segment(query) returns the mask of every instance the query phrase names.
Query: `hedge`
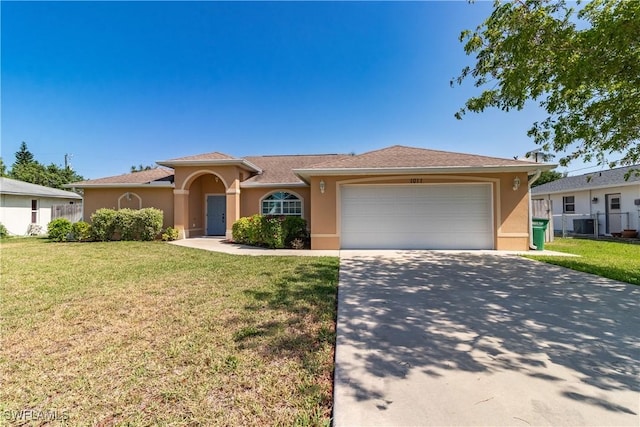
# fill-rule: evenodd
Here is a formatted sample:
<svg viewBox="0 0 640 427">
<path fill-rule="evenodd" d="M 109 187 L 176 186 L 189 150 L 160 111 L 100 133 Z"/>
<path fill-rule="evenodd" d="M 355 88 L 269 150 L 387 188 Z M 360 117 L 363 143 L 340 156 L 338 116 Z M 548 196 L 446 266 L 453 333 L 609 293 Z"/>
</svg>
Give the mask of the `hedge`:
<svg viewBox="0 0 640 427">
<path fill-rule="evenodd" d="M 238 243 L 271 248 L 283 248 L 292 247 L 299 248 L 305 245 L 308 240 L 308 236 L 306 220 L 300 217 L 292 216 L 264 216 L 257 214 L 250 217 L 245 217 L 241 218 L 233 224 L 232 230 L 233 240 Z"/>
<path fill-rule="evenodd" d="M 92 226 L 92 234 L 94 239 L 99 241 L 116 240 L 118 235 L 120 240 L 142 240 L 149 241 L 154 239 L 162 232 L 163 215 L 163 211 L 155 208 L 145 208 L 140 210 L 126 209 L 115 210 L 109 209 L 99 209 L 91 216 Z"/>
</svg>

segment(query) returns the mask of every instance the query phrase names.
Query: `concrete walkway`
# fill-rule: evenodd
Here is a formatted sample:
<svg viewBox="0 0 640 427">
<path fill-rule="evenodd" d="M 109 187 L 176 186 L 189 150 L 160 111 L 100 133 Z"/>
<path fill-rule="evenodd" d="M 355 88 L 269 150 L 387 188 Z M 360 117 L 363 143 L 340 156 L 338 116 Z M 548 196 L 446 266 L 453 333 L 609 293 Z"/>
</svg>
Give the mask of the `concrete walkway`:
<svg viewBox="0 0 640 427">
<path fill-rule="evenodd" d="M 392 251 L 387 250 L 383 251 L 373 250 L 303 250 L 281 249 L 270 249 L 232 243 L 227 242 L 224 237 L 213 236 L 215 237 L 201 237 L 177 240 L 168 243 L 175 245 L 229 254 L 240 255 L 287 256 L 315 256 L 350 257 L 360 254 L 373 256 L 383 254 L 403 253 L 407 251 Z M 492 251 L 488 250 L 484 251 L 427 251 L 430 253 L 446 253 L 450 254 L 463 253 L 489 254 L 504 255 L 520 255 L 524 254 L 554 256 L 574 256 L 565 253 L 550 251 Z M 419 253 L 424 251 L 408 251 L 409 252 Z"/>
<path fill-rule="evenodd" d="M 439 426 L 621 425 L 640 426 L 640 287 L 635 286 L 513 256 L 499 256 L 495 253 L 459 253 L 423 251 L 364 253 L 342 251 L 341 258 L 336 356 L 334 422 L 335 426 Z"/>
<path fill-rule="evenodd" d="M 258 255 L 267 256 L 328 256 L 339 257 L 339 250 L 303 250 L 281 249 L 272 249 L 262 248 L 226 242 L 225 238 L 221 237 L 201 237 L 197 238 L 192 238 L 173 241 L 168 243 L 180 246 L 237 255 L 250 255 L 254 256 Z"/>
</svg>

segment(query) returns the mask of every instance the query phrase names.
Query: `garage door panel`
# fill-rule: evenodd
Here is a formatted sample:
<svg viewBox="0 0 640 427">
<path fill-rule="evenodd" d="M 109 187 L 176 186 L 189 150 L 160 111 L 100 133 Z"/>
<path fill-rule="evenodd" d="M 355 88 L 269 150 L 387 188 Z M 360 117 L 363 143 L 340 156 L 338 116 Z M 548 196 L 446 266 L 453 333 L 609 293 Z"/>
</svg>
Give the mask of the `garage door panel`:
<svg viewBox="0 0 640 427">
<path fill-rule="evenodd" d="M 486 249 L 493 248 L 493 240 L 491 188 L 488 184 L 386 186 L 378 185 L 356 186 L 346 186 L 342 188 L 341 203 L 341 239 L 343 248 L 469 249 Z"/>
</svg>

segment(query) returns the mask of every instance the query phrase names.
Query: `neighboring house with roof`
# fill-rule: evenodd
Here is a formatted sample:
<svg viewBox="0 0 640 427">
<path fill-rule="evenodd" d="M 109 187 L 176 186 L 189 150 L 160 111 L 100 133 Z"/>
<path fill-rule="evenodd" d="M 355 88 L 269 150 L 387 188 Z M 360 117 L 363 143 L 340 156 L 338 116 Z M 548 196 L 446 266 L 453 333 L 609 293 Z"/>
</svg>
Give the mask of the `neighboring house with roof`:
<svg viewBox="0 0 640 427">
<path fill-rule="evenodd" d="M 530 242 L 528 180 L 539 171 L 551 169 L 555 166 L 523 161 L 424 149 L 397 145 L 359 155 L 299 155 L 234 157 L 216 152 L 156 162 L 172 170 L 162 168 L 118 176 L 69 184 L 84 190 L 86 220 L 97 208 L 156 207 L 165 212 L 165 225 L 177 228 L 183 237 L 218 235 L 230 238 L 233 223 L 241 217 L 257 214 L 303 216 L 309 223 L 312 249 L 366 248 L 485 249 L 528 250 Z"/>
<path fill-rule="evenodd" d="M 39 225 L 44 232 L 52 216 L 52 208 L 57 205 L 82 203 L 82 198 L 79 194 L 72 192 L 43 186 L 4 177 L 0 177 L 0 221 L 12 235 L 27 235 L 32 224 Z"/>
<path fill-rule="evenodd" d="M 640 176 L 636 175 L 632 170 L 640 170 L 640 165 L 636 165 L 575 176 L 567 177 L 532 188 L 532 199 L 551 200 L 556 231 L 567 231 L 582 234 L 590 234 L 609 235 L 620 232 L 625 229 L 640 229 Z M 625 174 L 632 172 L 626 180 Z"/>
</svg>

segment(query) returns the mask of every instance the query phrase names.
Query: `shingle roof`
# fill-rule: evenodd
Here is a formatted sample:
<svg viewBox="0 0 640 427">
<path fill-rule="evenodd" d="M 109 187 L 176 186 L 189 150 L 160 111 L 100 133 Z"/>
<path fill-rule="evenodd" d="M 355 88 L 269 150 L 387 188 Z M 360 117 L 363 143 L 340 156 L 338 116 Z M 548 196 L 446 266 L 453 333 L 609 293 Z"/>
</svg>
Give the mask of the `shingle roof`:
<svg viewBox="0 0 640 427">
<path fill-rule="evenodd" d="M 586 190 L 590 189 L 634 184 L 635 183 L 640 184 L 640 177 L 632 173 L 628 180 L 624 179 L 625 174 L 633 169 L 640 170 L 640 165 L 622 167 L 604 171 L 588 173 L 582 175 L 566 177 L 561 179 L 543 184 L 532 188 L 532 194 L 544 194 L 578 190 Z"/>
<path fill-rule="evenodd" d="M 353 156 L 347 156 L 335 161 L 312 165 L 308 169 L 365 169 L 382 168 L 441 167 L 477 167 L 500 166 L 520 166 L 528 164 L 535 165 L 535 163 L 525 161 L 443 151 L 397 145 Z"/>
<path fill-rule="evenodd" d="M 4 177 L 0 177 L 0 193 L 10 195 L 20 195 L 40 197 L 83 199 L 78 193 L 52 188 L 34 184 L 12 179 Z"/>
<path fill-rule="evenodd" d="M 149 184 L 153 182 L 163 182 L 165 181 L 172 182 L 174 173 L 173 170 L 162 168 L 156 168 L 147 170 L 125 174 L 91 180 L 89 180 L 68 184 L 69 187 L 79 187 L 96 185 L 119 184 Z"/>
<path fill-rule="evenodd" d="M 241 160 L 237 158 L 223 153 L 217 152 L 207 153 L 201 154 L 182 157 L 166 160 L 172 162 L 176 161 L 195 160 L 199 160 L 203 161 L 208 160 L 234 160 L 232 159 Z"/>
<path fill-rule="evenodd" d="M 350 156 L 337 154 L 325 154 L 323 155 L 291 155 L 269 156 L 251 156 L 245 157 L 245 159 L 262 169 L 262 173 L 243 181 L 243 186 L 290 183 L 291 184 L 303 184 L 303 181 L 296 176 L 292 170 L 307 167 L 319 163 L 338 160 Z"/>
</svg>

